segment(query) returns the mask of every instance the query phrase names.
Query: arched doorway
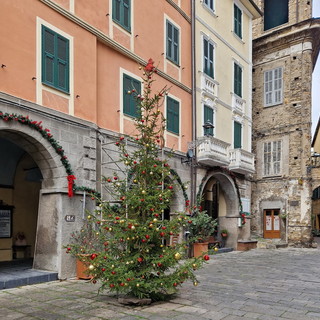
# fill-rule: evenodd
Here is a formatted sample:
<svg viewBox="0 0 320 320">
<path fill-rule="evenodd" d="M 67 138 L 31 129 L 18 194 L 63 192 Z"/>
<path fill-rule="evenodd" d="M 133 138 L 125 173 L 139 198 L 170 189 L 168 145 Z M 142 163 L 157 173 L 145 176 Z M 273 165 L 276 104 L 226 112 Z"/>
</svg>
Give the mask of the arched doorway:
<svg viewBox="0 0 320 320">
<path fill-rule="evenodd" d="M 12 231 L 5 245 L 10 249 L 10 242 L 14 246 L 15 236 L 19 231 L 25 234 L 29 252 L 15 253 L 16 257 L 25 254 L 34 258 L 33 266 L 38 269 L 58 272 L 60 274 L 73 274 L 68 264 L 64 262 L 67 258 L 62 257 L 64 236 L 69 237 L 70 233 L 77 227 L 77 223 L 68 226 L 67 232 L 64 223 L 64 213 L 72 213 L 80 207 L 75 199 L 69 200 L 67 194 L 67 176 L 66 171 L 50 142 L 43 138 L 40 133 L 29 126 L 23 126 L 17 122 L 0 122 L 0 129 L 1 149 L 0 158 L 5 170 L 0 170 L 0 198 L 3 204 L 13 208 L 11 225 Z M 13 258 L 13 252 L 8 250 L 7 254 Z"/>
<path fill-rule="evenodd" d="M 320 186 L 313 190 L 312 197 L 312 218 L 313 216 L 312 226 L 315 235 L 320 236 Z"/>
<path fill-rule="evenodd" d="M 238 233 L 239 201 L 235 184 L 231 177 L 225 173 L 219 172 L 215 172 L 208 175 L 208 177 L 204 184 L 202 192 L 201 203 L 202 208 L 207 211 L 208 214 L 214 218 L 218 219 L 219 226 L 219 230 L 226 229 L 230 232 L 226 244 L 227 246 L 235 248 L 237 247 Z"/>
<path fill-rule="evenodd" d="M 0 243 L 2 250 L 0 252 L 0 260 L 5 261 L 23 258 L 32 258 L 34 254 L 36 235 L 38 213 L 39 197 L 39 192 L 41 188 L 41 183 L 43 178 L 40 170 L 36 163 L 28 153 L 16 144 L 5 138 L 0 137 L 0 150 L 3 150 L 0 160 L 0 202 L 3 214 L 9 210 L 11 211 L 10 221 L 6 217 L 7 224 L 2 223 L 2 228 L 0 234 Z M 10 228 L 10 238 L 9 236 L 7 228 Z"/>
</svg>

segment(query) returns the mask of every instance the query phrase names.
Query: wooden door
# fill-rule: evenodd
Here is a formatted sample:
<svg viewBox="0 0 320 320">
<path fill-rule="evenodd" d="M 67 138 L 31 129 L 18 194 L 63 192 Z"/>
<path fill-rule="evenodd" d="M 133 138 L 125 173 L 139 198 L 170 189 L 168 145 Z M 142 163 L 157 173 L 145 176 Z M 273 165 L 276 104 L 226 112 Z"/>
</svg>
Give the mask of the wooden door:
<svg viewBox="0 0 320 320">
<path fill-rule="evenodd" d="M 264 210 L 264 238 L 274 239 L 275 238 L 280 238 L 280 218 L 279 213 L 280 215 L 280 209 L 267 209 L 269 210 Z"/>
</svg>

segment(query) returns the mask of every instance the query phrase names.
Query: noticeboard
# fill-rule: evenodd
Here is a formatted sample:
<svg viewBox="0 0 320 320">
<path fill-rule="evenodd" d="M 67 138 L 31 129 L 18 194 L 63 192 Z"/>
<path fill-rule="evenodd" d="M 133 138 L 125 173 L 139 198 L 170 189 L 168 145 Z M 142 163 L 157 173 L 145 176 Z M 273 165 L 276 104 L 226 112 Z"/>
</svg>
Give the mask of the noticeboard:
<svg viewBox="0 0 320 320">
<path fill-rule="evenodd" d="M 12 234 L 12 211 L 11 207 L 0 207 L 0 238 L 11 238 Z"/>
</svg>

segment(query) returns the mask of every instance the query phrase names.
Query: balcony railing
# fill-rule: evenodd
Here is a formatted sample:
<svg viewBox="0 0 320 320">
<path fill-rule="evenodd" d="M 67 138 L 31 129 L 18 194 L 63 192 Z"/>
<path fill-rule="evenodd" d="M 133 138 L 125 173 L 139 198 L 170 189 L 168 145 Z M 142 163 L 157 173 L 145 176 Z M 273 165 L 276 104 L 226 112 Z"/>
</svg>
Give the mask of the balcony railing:
<svg viewBox="0 0 320 320">
<path fill-rule="evenodd" d="M 202 137 L 197 140 L 197 147 L 198 145 L 197 153 L 197 157 L 198 163 L 205 165 L 212 166 L 228 166 L 230 162 L 228 150 L 231 145 L 227 143 L 214 137 Z"/>
<path fill-rule="evenodd" d="M 234 111 L 238 111 L 242 113 L 246 112 L 245 111 L 246 103 L 246 101 L 235 94 L 232 94 L 232 108 Z"/>
<path fill-rule="evenodd" d="M 254 155 L 251 153 L 242 149 L 232 149 L 229 151 L 230 157 L 230 161 L 229 170 L 244 174 L 249 173 L 253 173 L 255 172 L 254 163 Z"/>
<path fill-rule="evenodd" d="M 201 75 L 201 89 L 204 94 L 209 96 L 210 97 L 218 97 L 218 87 L 219 83 L 213 79 L 202 72 Z"/>
</svg>

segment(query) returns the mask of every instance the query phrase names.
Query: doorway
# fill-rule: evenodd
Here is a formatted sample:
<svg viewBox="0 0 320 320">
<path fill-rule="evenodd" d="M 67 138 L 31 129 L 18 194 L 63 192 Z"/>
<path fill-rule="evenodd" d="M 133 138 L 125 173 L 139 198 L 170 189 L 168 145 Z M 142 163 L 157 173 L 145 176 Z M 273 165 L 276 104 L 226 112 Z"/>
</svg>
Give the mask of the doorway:
<svg viewBox="0 0 320 320">
<path fill-rule="evenodd" d="M 281 238 L 280 233 L 280 209 L 266 209 L 268 210 L 264 210 L 264 238 L 270 239 L 274 239 Z"/>
</svg>

